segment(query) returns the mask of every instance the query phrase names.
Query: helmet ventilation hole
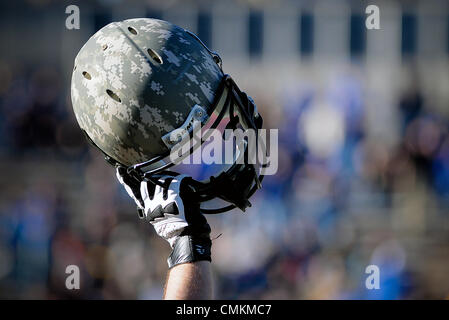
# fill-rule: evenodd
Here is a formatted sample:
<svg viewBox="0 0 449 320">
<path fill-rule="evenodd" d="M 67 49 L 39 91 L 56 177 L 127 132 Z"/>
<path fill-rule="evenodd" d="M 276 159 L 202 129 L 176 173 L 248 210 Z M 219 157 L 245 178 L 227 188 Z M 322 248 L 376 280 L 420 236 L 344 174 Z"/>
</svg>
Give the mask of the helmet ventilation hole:
<svg viewBox="0 0 449 320">
<path fill-rule="evenodd" d="M 102 50 L 105 51 L 108 47 L 107 43 L 106 45 L 105 43 L 102 47 Z"/>
<path fill-rule="evenodd" d="M 153 50 L 151 49 L 147 49 L 147 51 L 151 58 L 155 61 L 160 64 L 164 63 L 163 62 L 162 58 Z"/>
<path fill-rule="evenodd" d="M 82 74 L 84 77 L 85 78 L 89 80 L 91 80 L 91 76 L 87 71 L 83 71 Z"/>
<path fill-rule="evenodd" d="M 133 34 L 136 35 L 137 35 L 137 33 L 136 29 L 135 29 L 132 27 L 128 27 L 128 31 Z"/>
<path fill-rule="evenodd" d="M 118 102 L 121 102 L 121 99 L 112 91 L 108 89 L 107 88 L 106 92 L 112 99 Z"/>
</svg>

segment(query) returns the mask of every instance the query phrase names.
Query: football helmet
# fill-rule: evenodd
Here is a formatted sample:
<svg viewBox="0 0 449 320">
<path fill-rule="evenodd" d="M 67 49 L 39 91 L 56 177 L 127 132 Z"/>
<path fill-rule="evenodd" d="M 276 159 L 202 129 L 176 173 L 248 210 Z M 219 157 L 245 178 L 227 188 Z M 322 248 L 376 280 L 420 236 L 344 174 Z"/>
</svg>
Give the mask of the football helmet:
<svg viewBox="0 0 449 320">
<path fill-rule="evenodd" d="M 195 141 L 188 152 L 180 156 L 180 160 L 195 152 L 209 137 L 205 136 L 195 140 L 193 133 L 198 126 L 202 129 L 236 128 L 259 130 L 262 126 L 262 119 L 252 99 L 239 89 L 231 77 L 223 73 L 221 56 L 208 49 L 200 39 L 191 32 L 163 20 L 140 18 L 110 23 L 94 34 L 82 47 L 75 59 L 71 85 L 71 96 L 73 108 L 78 123 L 88 140 L 104 154 L 106 160 L 112 165 L 125 167 L 128 173 L 138 179 L 158 180 L 159 176 L 184 174 L 185 167 L 179 161 L 175 161 L 169 156 L 174 147 L 186 141 L 186 135 L 174 135 L 173 132 L 185 132 L 188 140 Z M 203 213 L 221 213 L 237 207 L 244 211 L 250 204 L 249 199 L 260 186 L 263 177 L 261 168 L 257 165 L 234 160 L 231 164 L 218 166 L 214 172 L 208 172 L 207 176 L 196 177 L 192 175 L 191 184 L 200 202 L 204 204 L 201 209 Z M 220 208 L 207 208 L 206 202 L 216 198 L 223 200 L 228 203 Z M 239 153 L 249 152 L 245 146 Z"/>
</svg>

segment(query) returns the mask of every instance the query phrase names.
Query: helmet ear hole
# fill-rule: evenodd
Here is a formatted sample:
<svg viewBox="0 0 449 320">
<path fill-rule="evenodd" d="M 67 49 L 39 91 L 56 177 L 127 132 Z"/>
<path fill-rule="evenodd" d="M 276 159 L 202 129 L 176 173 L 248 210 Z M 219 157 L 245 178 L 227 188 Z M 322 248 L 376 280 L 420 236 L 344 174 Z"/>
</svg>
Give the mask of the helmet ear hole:
<svg viewBox="0 0 449 320">
<path fill-rule="evenodd" d="M 149 48 L 148 50 L 147 48 L 147 51 L 151 58 L 158 63 L 161 64 L 163 63 L 163 61 L 159 54 L 158 54 L 153 50 Z"/>
<path fill-rule="evenodd" d="M 212 56 L 215 63 L 219 66 L 220 66 L 221 69 L 222 65 L 222 61 L 221 57 L 217 54 L 213 54 L 213 56 Z"/>
<path fill-rule="evenodd" d="M 91 80 L 91 76 L 87 71 L 83 71 L 82 74 L 84 77 L 85 78 L 89 80 Z"/>
<path fill-rule="evenodd" d="M 128 27 L 128 31 L 134 35 L 137 35 L 137 30 L 132 27 Z"/>
<path fill-rule="evenodd" d="M 120 103 L 121 103 L 121 99 L 112 91 L 108 89 L 107 88 L 106 92 L 112 99 Z"/>
</svg>

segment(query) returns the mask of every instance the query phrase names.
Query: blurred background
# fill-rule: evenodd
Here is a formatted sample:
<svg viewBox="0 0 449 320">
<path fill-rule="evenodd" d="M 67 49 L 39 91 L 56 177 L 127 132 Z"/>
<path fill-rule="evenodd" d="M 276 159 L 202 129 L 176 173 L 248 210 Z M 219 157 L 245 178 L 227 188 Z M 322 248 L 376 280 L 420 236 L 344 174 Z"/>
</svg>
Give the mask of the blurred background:
<svg viewBox="0 0 449 320">
<path fill-rule="evenodd" d="M 209 46 L 222 55 L 225 72 L 232 74 L 241 88 L 254 98 L 268 128 L 279 128 L 279 172 L 265 178 L 263 189 L 255 194 L 252 207 L 243 214 L 237 211 L 208 218 L 213 229 L 213 251 L 213 264 L 217 299 L 449 299 L 449 133 L 449 5 L 447 1 L 290 1 L 286 0 L 194 1 L 131 1 L 112 0 L 92 1 L 19 0 L 0 3 L 0 299 L 161 299 L 167 268 L 168 244 L 156 236 L 150 225 L 139 220 L 133 203 L 116 181 L 114 172 L 97 151 L 87 145 L 75 120 L 70 100 L 70 79 L 75 55 L 93 33 L 111 21 L 137 17 L 161 18 L 193 31 Z M 66 265 L 79 265 L 81 272 L 81 289 L 69 291 L 65 287 Z M 81 21 L 79 30 L 65 29 L 66 5 L 79 5 Z M 365 268 L 372 263 L 380 267 L 380 290 L 367 290 Z M 371 3 L 380 8 L 380 30 L 367 30 L 365 9 Z"/>
</svg>

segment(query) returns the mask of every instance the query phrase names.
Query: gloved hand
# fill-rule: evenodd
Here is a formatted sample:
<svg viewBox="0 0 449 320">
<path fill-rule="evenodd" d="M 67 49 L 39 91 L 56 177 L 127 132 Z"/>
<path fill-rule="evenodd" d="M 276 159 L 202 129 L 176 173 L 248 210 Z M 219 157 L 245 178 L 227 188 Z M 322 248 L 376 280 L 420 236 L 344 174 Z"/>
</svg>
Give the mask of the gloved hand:
<svg viewBox="0 0 449 320">
<path fill-rule="evenodd" d="M 125 188 L 127 192 L 137 205 L 140 217 L 149 221 L 154 227 L 157 234 L 168 241 L 173 250 L 168 259 L 169 268 L 182 263 L 186 263 L 204 260 L 211 261 L 211 244 L 210 235 L 211 229 L 206 219 L 200 212 L 200 207 L 199 202 L 195 201 L 194 191 L 188 184 L 189 177 L 185 175 L 171 176 L 162 176 L 155 178 L 147 179 L 140 181 L 126 173 L 126 169 L 122 167 L 117 167 L 116 173 L 118 180 Z"/>
</svg>

